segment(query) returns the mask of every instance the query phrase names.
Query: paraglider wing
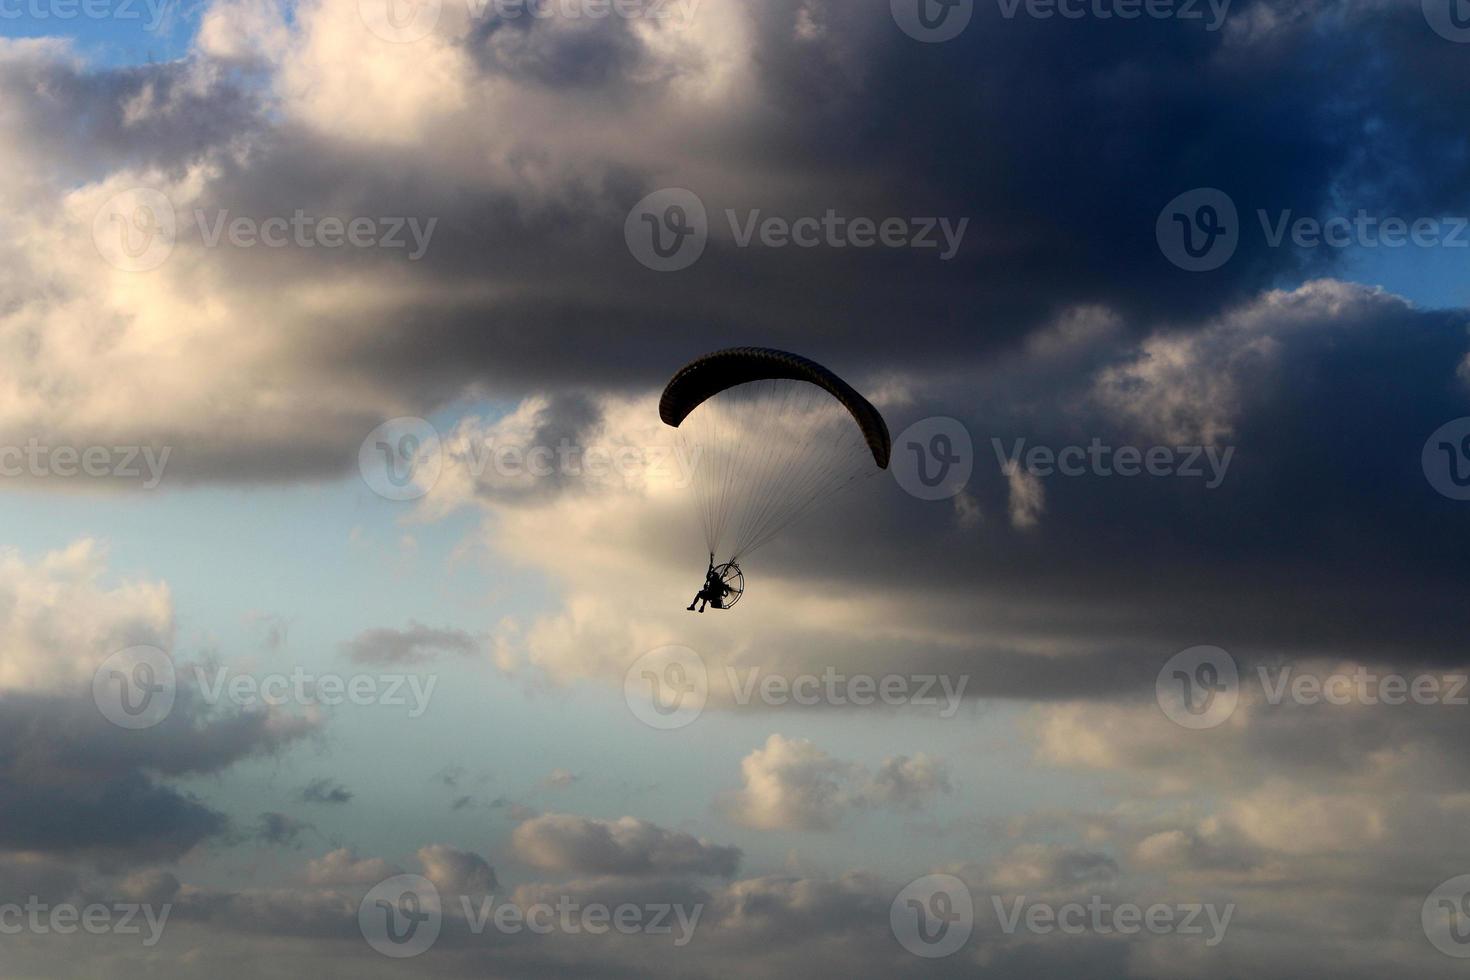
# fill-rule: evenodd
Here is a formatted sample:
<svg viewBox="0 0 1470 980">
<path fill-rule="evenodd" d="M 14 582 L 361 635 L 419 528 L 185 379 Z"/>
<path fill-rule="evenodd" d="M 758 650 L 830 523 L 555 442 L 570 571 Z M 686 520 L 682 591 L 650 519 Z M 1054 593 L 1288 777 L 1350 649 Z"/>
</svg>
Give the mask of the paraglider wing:
<svg viewBox="0 0 1470 980">
<path fill-rule="evenodd" d="M 879 411 L 849 384 L 824 366 L 795 354 L 750 346 L 717 352 L 698 359 L 679 371 L 664 391 L 660 405 L 661 420 L 675 428 L 686 459 L 693 463 L 691 483 L 701 511 L 709 553 L 736 562 L 843 488 L 889 467 L 891 435 Z"/>
<path fill-rule="evenodd" d="M 682 369 L 667 386 L 660 403 L 660 418 L 669 426 L 679 428 L 694 410 L 715 396 L 738 386 L 761 380 L 789 380 L 811 383 L 825 390 L 839 401 L 857 423 L 878 467 L 888 469 L 891 453 L 891 437 L 884 419 L 875 407 L 849 384 L 820 364 L 795 354 L 764 348 L 747 347 L 724 350 L 702 357 Z"/>
</svg>

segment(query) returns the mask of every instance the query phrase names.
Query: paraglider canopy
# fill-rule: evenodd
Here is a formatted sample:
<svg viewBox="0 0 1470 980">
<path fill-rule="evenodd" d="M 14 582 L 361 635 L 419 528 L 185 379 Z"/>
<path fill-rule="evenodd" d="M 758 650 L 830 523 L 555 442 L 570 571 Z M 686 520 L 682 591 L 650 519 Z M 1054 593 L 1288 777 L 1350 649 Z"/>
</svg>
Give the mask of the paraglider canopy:
<svg viewBox="0 0 1470 980">
<path fill-rule="evenodd" d="M 745 347 L 711 353 L 685 366 L 669 383 L 660 401 L 661 420 L 677 429 L 687 458 L 693 461 L 693 482 L 711 557 L 729 554 L 732 565 L 774 537 L 821 502 L 857 480 L 888 468 L 892 441 L 883 416 L 863 395 L 831 370 L 807 358 L 779 350 Z"/>
<path fill-rule="evenodd" d="M 879 411 L 864 397 L 834 373 L 816 362 L 792 353 L 763 348 L 745 347 L 725 350 L 702 357 L 683 368 L 667 386 L 660 402 L 660 417 L 668 425 L 678 429 L 693 411 L 715 396 L 741 385 L 764 380 L 788 380 L 809 383 L 827 391 L 850 413 L 858 425 L 878 467 L 888 469 L 891 453 L 891 436 Z"/>
</svg>

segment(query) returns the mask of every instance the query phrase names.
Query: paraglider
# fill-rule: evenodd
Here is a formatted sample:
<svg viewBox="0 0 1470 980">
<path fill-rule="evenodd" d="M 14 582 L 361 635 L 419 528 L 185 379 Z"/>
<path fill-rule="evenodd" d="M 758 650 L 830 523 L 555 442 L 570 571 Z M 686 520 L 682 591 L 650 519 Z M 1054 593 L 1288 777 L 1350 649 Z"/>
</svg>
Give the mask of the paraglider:
<svg viewBox="0 0 1470 980">
<path fill-rule="evenodd" d="M 748 347 L 715 352 L 686 365 L 669 383 L 660 402 L 661 421 L 676 429 L 687 458 L 695 460 L 691 481 L 703 525 L 709 561 L 704 583 L 688 610 L 728 610 L 738 603 L 746 588 L 740 561 L 771 540 L 821 502 L 859 480 L 888 468 L 892 441 L 883 416 L 867 399 L 831 370 L 802 356 L 776 350 Z"/>
</svg>

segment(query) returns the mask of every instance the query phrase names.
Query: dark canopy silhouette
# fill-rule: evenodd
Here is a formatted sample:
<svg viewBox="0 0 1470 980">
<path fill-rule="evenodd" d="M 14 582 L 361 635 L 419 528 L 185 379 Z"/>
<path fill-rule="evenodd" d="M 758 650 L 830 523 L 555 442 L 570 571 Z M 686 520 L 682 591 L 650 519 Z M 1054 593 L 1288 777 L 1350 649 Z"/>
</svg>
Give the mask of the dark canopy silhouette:
<svg viewBox="0 0 1470 980">
<path fill-rule="evenodd" d="M 869 401 L 836 374 L 816 362 L 796 354 L 767 348 L 745 347 L 724 350 L 699 358 L 678 372 L 665 390 L 660 403 L 661 420 L 678 429 L 694 410 L 713 397 L 738 386 L 761 380 L 786 380 L 806 382 L 820 387 L 837 399 L 857 423 L 878 467 L 888 469 L 891 453 L 891 437 L 883 417 Z"/>
</svg>

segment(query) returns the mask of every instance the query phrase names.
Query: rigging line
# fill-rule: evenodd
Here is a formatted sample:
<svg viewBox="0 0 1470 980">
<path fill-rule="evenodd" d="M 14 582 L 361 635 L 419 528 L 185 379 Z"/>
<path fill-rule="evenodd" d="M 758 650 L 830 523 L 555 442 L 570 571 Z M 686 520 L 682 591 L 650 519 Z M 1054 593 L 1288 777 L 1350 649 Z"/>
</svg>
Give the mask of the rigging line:
<svg viewBox="0 0 1470 980">
<path fill-rule="evenodd" d="M 850 468 L 852 451 L 850 434 L 844 425 L 833 439 L 809 439 L 797 445 L 784 461 L 785 465 L 778 482 L 783 484 L 775 497 L 754 517 L 741 537 L 742 553 L 748 553 L 750 543 L 764 537 L 771 526 L 786 526 L 791 512 L 801 506 L 808 493 L 820 494 L 823 485 L 846 468 Z M 823 414 L 810 409 L 805 415 L 826 415 L 825 424 L 812 425 L 804 421 L 801 427 L 823 433 L 838 423 L 838 414 L 829 409 Z M 804 472 L 797 464 L 803 460 L 809 464 Z"/>
<path fill-rule="evenodd" d="M 765 537 L 755 542 L 743 553 L 747 555 L 768 543 L 803 515 L 808 508 L 818 500 L 823 498 L 823 493 L 818 491 L 798 507 L 793 514 L 791 520 L 772 528 Z M 834 497 L 844 492 L 856 484 L 872 477 L 881 471 L 875 469 L 868 472 L 865 468 L 853 474 L 830 491 L 830 496 Z"/>
<path fill-rule="evenodd" d="M 745 536 L 752 511 L 766 499 L 769 481 L 762 478 L 769 472 L 776 454 L 783 448 L 783 440 L 778 437 L 777 428 L 789 405 L 794 390 L 789 382 L 779 383 L 773 380 L 768 382 L 761 399 L 761 422 L 750 435 L 754 448 L 750 465 L 742 470 L 747 480 L 742 498 L 735 542 L 737 552 Z"/>
<path fill-rule="evenodd" d="M 748 537 L 742 553 L 747 554 L 756 546 L 790 524 L 825 493 L 836 493 L 860 476 L 868 467 L 849 432 L 848 437 L 840 437 L 827 444 L 829 451 L 821 458 L 819 466 L 793 484 L 788 507 L 770 516 L 759 524 Z"/>
<path fill-rule="evenodd" d="M 784 432 L 777 432 L 778 422 L 787 418 L 792 398 L 796 391 L 795 384 L 789 383 L 783 386 L 779 412 L 775 407 L 776 399 L 772 397 L 769 404 L 770 423 L 758 434 L 763 445 L 759 457 L 759 466 L 752 471 L 752 483 L 737 535 L 737 548 L 746 539 L 752 516 L 760 511 L 771 502 L 777 488 L 774 482 L 774 471 L 784 457 L 789 445 Z"/>
<path fill-rule="evenodd" d="M 804 394 L 795 417 L 788 419 L 797 431 L 789 435 L 783 433 L 782 443 L 783 451 L 774 464 L 768 480 L 776 488 L 764 502 L 764 506 L 752 514 L 746 532 L 742 537 L 742 543 L 746 543 L 758 535 L 763 526 L 774 517 L 778 517 L 790 505 L 793 488 L 799 483 L 802 462 L 807 462 L 811 466 L 819 466 L 824 462 L 809 435 L 798 438 L 796 433 L 809 432 L 813 429 L 812 417 L 822 415 L 817 409 L 817 396 L 821 395 L 825 406 L 825 394 L 814 387 L 804 386 Z"/>
</svg>

